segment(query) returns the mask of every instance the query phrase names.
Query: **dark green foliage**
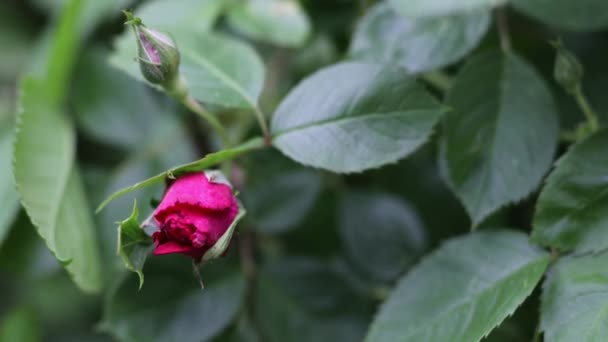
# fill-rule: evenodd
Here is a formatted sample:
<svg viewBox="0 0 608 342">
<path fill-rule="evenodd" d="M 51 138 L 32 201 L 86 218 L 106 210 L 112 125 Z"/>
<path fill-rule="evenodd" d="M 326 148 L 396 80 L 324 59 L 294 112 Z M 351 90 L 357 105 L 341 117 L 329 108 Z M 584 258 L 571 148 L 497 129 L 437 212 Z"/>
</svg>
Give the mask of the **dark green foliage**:
<svg viewBox="0 0 608 342">
<path fill-rule="evenodd" d="M 512 341 L 604 342 L 608 333 L 608 135 L 604 123 L 608 118 L 608 38 L 608 0 L 144 0 L 25 0 L 0 4 L 0 341 L 216 341 L 220 342 L 397 341 Z M 186 173 L 220 169 L 231 183 L 240 209 L 224 237 L 205 253 L 200 266 L 184 255 L 153 256 L 156 222 L 151 214 L 169 184 Z M 169 34 L 180 54 L 179 69 L 171 63 L 171 84 L 150 84 L 137 65 L 138 43 L 121 12 L 130 9 L 149 29 Z M 151 44 L 162 55 L 166 47 Z"/>
</svg>

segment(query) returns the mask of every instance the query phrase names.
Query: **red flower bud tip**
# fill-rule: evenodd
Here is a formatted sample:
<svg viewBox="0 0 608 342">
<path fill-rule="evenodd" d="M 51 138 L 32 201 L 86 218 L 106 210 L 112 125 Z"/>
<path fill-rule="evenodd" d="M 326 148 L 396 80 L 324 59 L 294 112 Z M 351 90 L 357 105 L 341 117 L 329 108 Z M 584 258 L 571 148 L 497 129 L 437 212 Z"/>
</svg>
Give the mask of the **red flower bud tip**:
<svg viewBox="0 0 608 342">
<path fill-rule="evenodd" d="M 167 190 L 161 202 L 152 215 L 161 229 L 152 234 L 156 247 L 153 254 L 160 255 L 178 253 L 190 256 L 196 261 L 200 261 L 204 254 L 224 235 L 235 219 L 239 210 L 238 204 L 230 186 L 223 182 L 215 182 L 215 179 L 209 179 L 204 172 L 187 174 L 178 178 Z"/>
</svg>

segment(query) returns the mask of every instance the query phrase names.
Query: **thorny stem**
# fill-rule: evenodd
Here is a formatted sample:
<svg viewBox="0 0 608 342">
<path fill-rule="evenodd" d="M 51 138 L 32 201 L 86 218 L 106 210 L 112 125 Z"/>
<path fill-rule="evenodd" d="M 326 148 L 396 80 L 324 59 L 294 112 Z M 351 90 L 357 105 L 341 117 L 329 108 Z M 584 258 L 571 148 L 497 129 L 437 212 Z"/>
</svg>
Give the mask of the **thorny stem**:
<svg viewBox="0 0 608 342">
<path fill-rule="evenodd" d="M 512 50 L 512 46 L 511 37 L 509 31 L 508 19 L 507 10 L 505 6 L 496 9 L 495 14 L 496 23 L 500 41 L 501 48 L 506 54 Z"/>
<path fill-rule="evenodd" d="M 599 127 L 599 121 L 596 113 L 592 108 L 582 90 L 580 83 L 575 89 L 573 95 L 577 103 L 584 114 L 591 130 L 593 132 L 597 131 Z"/>
</svg>

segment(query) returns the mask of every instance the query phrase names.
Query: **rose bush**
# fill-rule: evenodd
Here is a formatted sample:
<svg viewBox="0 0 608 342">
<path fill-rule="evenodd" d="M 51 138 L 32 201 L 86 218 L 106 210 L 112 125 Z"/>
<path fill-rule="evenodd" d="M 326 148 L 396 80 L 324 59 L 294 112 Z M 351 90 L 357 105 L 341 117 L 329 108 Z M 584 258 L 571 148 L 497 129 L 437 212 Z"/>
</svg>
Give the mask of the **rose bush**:
<svg viewBox="0 0 608 342">
<path fill-rule="evenodd" d="M 604 341 L 608 335 L 608 271 L 608 133 L 607 0 L 240 0 L 24 0 L 0 2 L 0 266 L 0 341 L 116 341 L 187 342 L 213 341 L 326 342 L 340 341 L 393 342 Z M 213 168 L 225 171 L 232 185 Z"/>
</svg>

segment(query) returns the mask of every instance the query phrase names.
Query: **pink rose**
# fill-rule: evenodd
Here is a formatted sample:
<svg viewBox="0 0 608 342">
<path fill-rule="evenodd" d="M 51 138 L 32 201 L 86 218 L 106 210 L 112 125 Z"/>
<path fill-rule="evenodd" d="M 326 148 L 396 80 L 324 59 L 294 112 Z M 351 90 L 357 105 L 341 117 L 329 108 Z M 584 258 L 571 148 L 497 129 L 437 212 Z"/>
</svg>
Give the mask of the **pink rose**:
<svg viewBox="0 0 608 342">
<path fill-rule="evenodd" d="M 178 253 L 190 256 L 199 262 L 207 250 L 213 247 L 234 221 L 239 209 L 237 202 L 230 187 L 223 183 L 216 183 L 210 180 L 203 172 L 183 175 L 170 185 L 161 202 L 153 214 L 154 218 L 160 229 L 153 234 L 153 239 L 156 245 L 154 255 L 160 255 Z"/>
</svg>

